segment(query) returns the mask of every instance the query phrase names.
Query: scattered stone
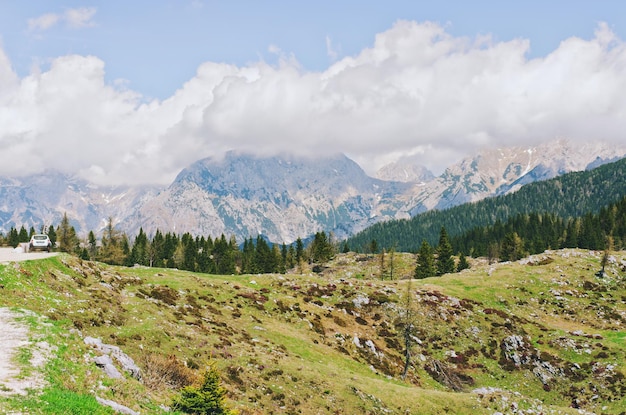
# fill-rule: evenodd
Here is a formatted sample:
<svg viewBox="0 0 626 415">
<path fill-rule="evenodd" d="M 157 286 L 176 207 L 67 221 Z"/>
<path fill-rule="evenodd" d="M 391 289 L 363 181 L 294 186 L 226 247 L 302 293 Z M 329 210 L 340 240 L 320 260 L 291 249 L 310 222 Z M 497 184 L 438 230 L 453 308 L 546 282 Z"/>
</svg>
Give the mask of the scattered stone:
<svg viewBox="0 0 626 415">
<path fill-rule="evenodd" d="M 96 365 L 102 369 L 109 378 L 115 379 L 119 379 L 123 377 L 121 373 L 118 371 L 109 355 L 102 355 L 94 358 L 93 360 Z"/>
<path fill-rule="evenodd" d="M 111 408 L 115 411 L 122 414 L 131 415 L 140 415 L 140 413 L 133 410 L 127 407 L 113 401 L 105 399 L 98 397 L 96 397 L 97 402 L 104 406 L 107 406 Z"/>
<path fill-rule="evenodd" d="M 84 339 L 85 344 L 89 345 L 104 355 L 111 356 L 119 363 L 123 370 L 130 374 L 134 378 L 141 381 L 141 370 L 129 356 L 122 352 L 119 347 L 103 343 L 101 339 L 94 338 L 89 336 Z"/>
</svg>

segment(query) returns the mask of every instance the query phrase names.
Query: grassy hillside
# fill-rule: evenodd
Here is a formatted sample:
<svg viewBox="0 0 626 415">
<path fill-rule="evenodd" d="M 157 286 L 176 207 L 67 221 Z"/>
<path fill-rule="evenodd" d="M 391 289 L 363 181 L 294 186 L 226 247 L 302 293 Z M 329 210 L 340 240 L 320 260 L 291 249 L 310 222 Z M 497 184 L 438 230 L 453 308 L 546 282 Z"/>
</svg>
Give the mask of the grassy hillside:
<svg viewBox="0 0 626 415">
<path fill-rule="evenodd" d="M 594 413 L 619 414 L 625 412 L 626 310 L 626 252 L 614 253 L 603 277 L 597 277 L 601 253 L 576 250 L 547 252 L 516 263 L 486 264 L 479 261 L 462 273 L 419 281 L 399 279 L 412 273 L 414 258 L 409 254 L 394 255 L 394 280 L 380 281 L 379 257 L 350 254 L 337 256 L 321 274 L 217 276 L 150 268 L 117 268 L 65 256 L 0 266 L 0 306 L 29 311 L 23 315 L 33 334 L 31 345 L 23 348 L 19 360 L 27 373 L 36 370 L 27 363 L 37 345 L 45 344 L 49 358 L 43 374 L 48 386 L 27 396 L 0 396 L 0 409 L 32 414 L 55 413 L 113 413 L 95 402 L 95 396 L 116 401 L 144 414 L 162 414 L 177 390 L 212 358 L 218 365 L 231 407 L 243 414 L 474 414 L 513 413 L 580 414 L 579 408 Z M 95 351 L 83 343 L 84 336 L 98 337 L 128 353 L 143 370 L 142 382 L 129 377 L 111 381 L 92 362 Z M 410 333 L 412 364 L 403 380 L 405 333 Z"/>
</svg>

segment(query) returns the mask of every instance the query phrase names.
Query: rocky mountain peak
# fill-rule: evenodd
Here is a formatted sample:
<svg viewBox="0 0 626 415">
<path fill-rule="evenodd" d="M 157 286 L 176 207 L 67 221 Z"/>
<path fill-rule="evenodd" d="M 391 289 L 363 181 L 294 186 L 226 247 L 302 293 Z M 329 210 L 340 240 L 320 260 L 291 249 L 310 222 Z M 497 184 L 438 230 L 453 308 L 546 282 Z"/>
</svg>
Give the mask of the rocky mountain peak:
<svg viewBox="0 0 626 415">
<path fill-rule="evenodd" d="M 118 226 L 132 237 L 141 227 L 148 235 L 158 230 L 209 236 L 233 235 L 240 241 L 261 234 L 273 241 L 290 243 L 299 237 L 305 238 L 321 230 L 332 231 L 337 239 L 346 237 L 380 221 L 405 218 L 430 209 L 440 209 L 516 190 L 527 183 L 550 178 L 567 172 L 588 169 L 625 156 L 626 148 L 599 142 L 577 145 L 564 140 L 527 147 L 511 147 L 484 150 L 455 164 L 436 177 L 407 157 L 380 170 L 377 178 L 369 177 L 358 164 L 341 154 L 328 157 L 300 157 L 289 155 L 259 156 L 231 151 L 222 157 L 199 160 L 180 172 L 171 185 L 165 188 L 148 187 L 107 187 L 95 186 L 71 176 L 50 173 L 28 177 L 0 178 L 0 232 L 6 233 L 12 226 L 39 227 L 59 222 L 66 212 L 79 233 L 102 229 L 110 216 Z"/>
</svg>

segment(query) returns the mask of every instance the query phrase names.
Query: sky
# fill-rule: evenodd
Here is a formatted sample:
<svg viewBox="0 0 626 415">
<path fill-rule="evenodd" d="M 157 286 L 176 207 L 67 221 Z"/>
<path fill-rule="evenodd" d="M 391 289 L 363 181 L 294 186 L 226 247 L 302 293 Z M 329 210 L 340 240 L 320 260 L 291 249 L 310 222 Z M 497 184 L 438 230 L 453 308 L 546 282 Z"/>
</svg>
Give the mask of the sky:
<svg viewBox="0 0 626 415">
<path fill-rule="evenodd" d="M 488 147 L 529 146 L 558 138 L 578 142 L 600 140 L 623 144 L 626 140 L 626 1 L 517 1 L 383 1 L 360 0 L 300 2 L 291 1 L 127 0 L 94 1 L 0 0 L 0 176 L 16 176 L 58 170 L 104 185 L 169 184 L 182 169 L 201 158 L 220 156 L 231 149 L 265 156 L 286 153 L 311 156 L 345 153 L 371 174 L 384 164 L 407 156 L 438 174 L 459 159 Z"/>
</svg>

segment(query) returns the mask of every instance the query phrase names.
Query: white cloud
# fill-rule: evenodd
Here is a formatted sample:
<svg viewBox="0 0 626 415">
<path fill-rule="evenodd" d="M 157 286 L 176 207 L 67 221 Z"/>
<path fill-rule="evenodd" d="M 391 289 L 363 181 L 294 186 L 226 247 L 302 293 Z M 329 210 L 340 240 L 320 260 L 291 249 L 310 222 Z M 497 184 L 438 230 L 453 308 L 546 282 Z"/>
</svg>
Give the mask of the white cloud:
<svg viewBox="0 0 626 415">
<path fill-rule="evenodd" d="M 64 14 L 64 19 L 69 27 L 76 28 L 89 27 L 96 26 L 92 19 L 96 13 L 96 8 L 92 7 L 81 7 L 83 8 L 70 9 L 66 10 Z"/>
<path fill-rule="evenodd" d="M 331 61 L 333 61 L 333 62 L 337 60 L 340 54 L 340 48 L 334 45 L 330 36 L 326 36 L 326 44 L 327 54 Z"/>
<path fill-rule="evenodd" d="M 92 20 L 97 11 L 97 9 L 93 7 L 82 7 L 80 8 L 68 9 L 63 13 L 48 13 L 38 17 L 29 19 L 27 22 L 29 31 L 34 31 L 39 32 L 48 30 L 55 26 L 55 25 L 65 23 L 66 26 L 72 28 L 82 28 L 95 26 L 95 22 Z"/>
<path fill-rule="evenodd" d="M 521 39 L 498 43 L 486 36 L 474 39 L 453 37 L 440 25 L 400 21 L 387 31 L 377 35 L 374 44 L 357 55 L 339 60 L 323 72 L 305 72 L 295 58 L 274 47 L 269 48 L 280 58 L 275 66 L 260 61 L 243 67 L 208 62 L 201 65 L 194 76 L 169 99 L 144 103 L 141 96 L 122 87 L 104 83 L 104 63 L 96 57 L 64 56 L 55 60 L 49 70 L 18 79 L 10 69 L 10 62 L 0 54 L 0 144 L 5 162 L 0 165 L 0 175 L 35 172 L 50 168 L 77 172 L 100 183 L 166 182 L 193 161 L 234 148 L 268 154 L 287 151 L 303 154 L 345 152 L 372 172 L 382 163 L 409 153 L 437 172 L 458 158 L 481 147 L 532 144 L 562 136 L 581 141 L 601 139 L 623 143 L 626 124 L 626 103 L 622 95 L 626 88 L 626 44 L 601 23 L 593 39 L 566 38 L 555 51 L 542 58 L 528 59 L 529 42 Z"/>
<path fill-rule="evenodd" d="M 34 18 L 28 19 L 28 29 L 31 31 L 42 31 L 46 30 L 50 28 L 58 23 L 60 19 L 60 15 L 52 13 L 50 13 Z"/>
</svg>

